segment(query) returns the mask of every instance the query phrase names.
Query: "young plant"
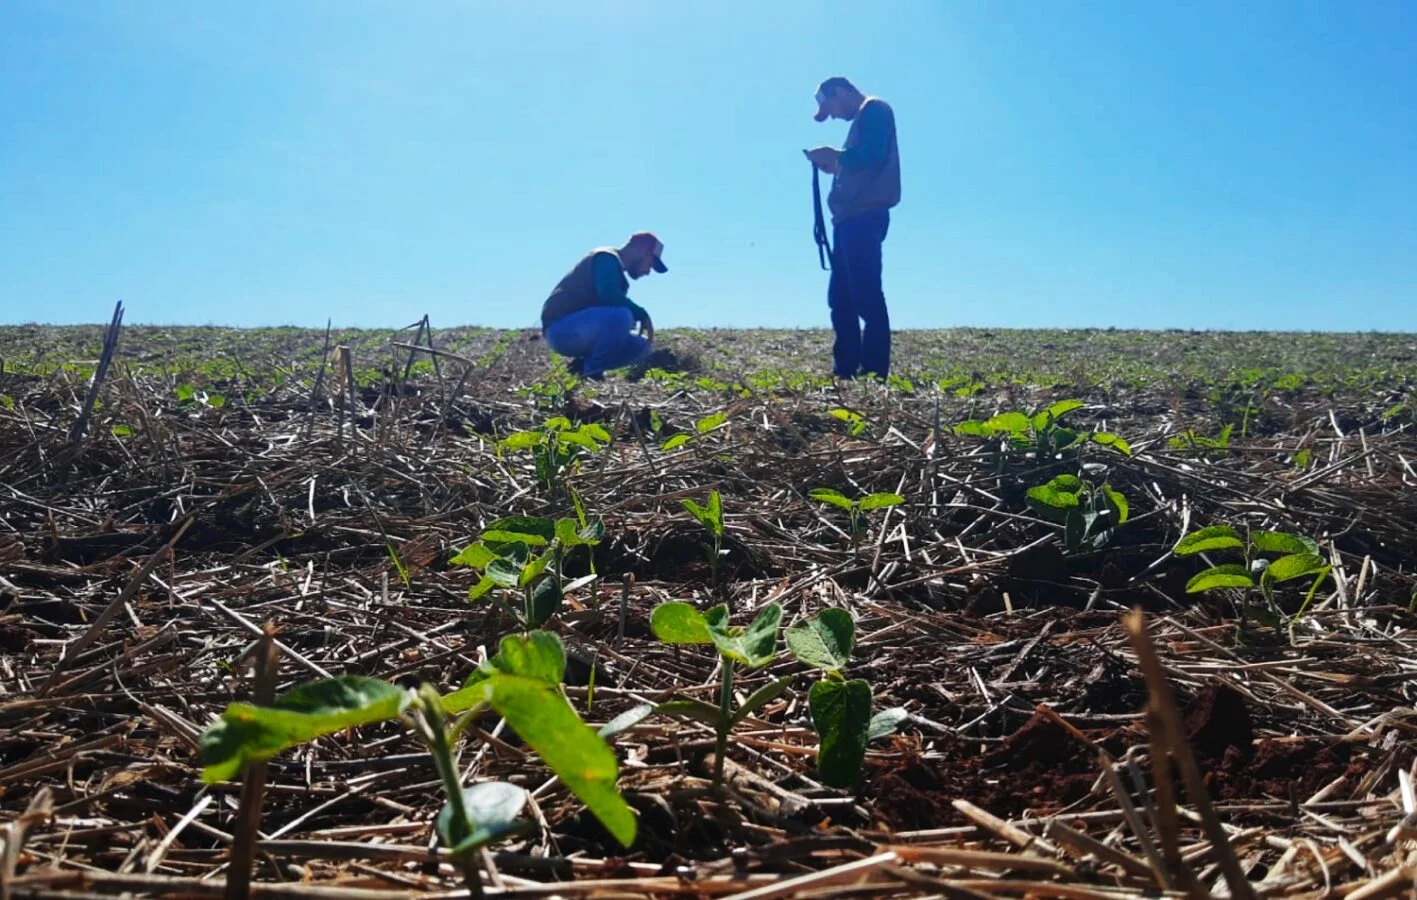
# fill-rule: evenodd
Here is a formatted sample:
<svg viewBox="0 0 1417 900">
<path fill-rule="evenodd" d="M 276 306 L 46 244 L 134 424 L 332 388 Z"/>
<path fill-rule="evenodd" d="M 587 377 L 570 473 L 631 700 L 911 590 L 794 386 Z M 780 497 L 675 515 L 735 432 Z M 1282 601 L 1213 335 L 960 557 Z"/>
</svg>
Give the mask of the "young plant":
<svg viewBox="0 0 1417 900">
<path fill-rule="evenodd" d="M 809 710 L 814 728 L 819 736 L 818 767 L 824 783 L 837 788 L 850 788 L 859 777 L 867 746 L 871 740 L 890 734 L 906 716 L 904 709 L 894 708 L 872 715 L 872 688 L 866 680 L 858 678 L 847 680 L 842 673 L 850 658 L 854 643 L 854 624 L 849 612 L 838 608 L 826 608 L 810 619 L 801 620 L 786 629 L 784 636 L 788 649 L 797 660 L 825 673 L 809 690 Z"/>
<path fill-rule="evenodd" d="M 596 423 L 586 423 L 574 428 L 566 417 L 558 416 L 547 420 L 539 430 L 515 432 L 498 442 L 499 449 L 531 450 L 538 483 L 547 491 L 554 493 L 561 484 L 565 473 L 584 453 L 597 453 L 613 439 L 604 427 Z"/>
<path fill-rule="evenodd" d="M 1230 525 L 1214 525 L 1197 530 L 1183 537 L 1172 551 L 1180 557 L 1231 550 L 1240 550 L 1243 562 L 1214 565 L 1191 578 L 1186 587 L 1188 594 L 1227 588 L 1244 590 L 1247 600 L 1257 589 L 1272 613 L 1283 616 L 1274 601 L 1274 586 L 1312 576 L 1314 580 L 1301 606 L 1289 620 L 1291 641 L 1293 628 L 1300 620 L 1333 567 L 1320 556 L 1318 544 L 1306 536 L 1287 532 L 1269 531 L 1252 531 L 1243 536 Z M 1241 624 L 1245 621 L 1247 603 L 1241 603 Z"/>
<path fill-rule="evenodd" d="M 1045 484 L 1030 488 L 1027 492 L 1027 504 L 1046 519 L 1064 526 L 1064 548 L 1071 551 L 1087 547 L 1096 549 L 1106 545 L 1116 528 L 1128 521 L 1129 507 L 1126 497 L 1106 483 L 1098 485 L 1068 473 L 1055 477 Z"/>
<path fill-rule="evenodd" d="M 1081 401 L 1070 399 L 1056 402 L 1032 415 L 1019 411 L 1001 413 L 983 421 L 973 420 L 963 422 L 953 428 L 956 434 L 1004 440 L 1008 446 L 1031 455 L 1036 459 L 1057 459 L 1063 451 L 1072 449 L 1087 441 L 1112 449 L 1126 456 L 1132 455 L 1129 443 L 1117 435 L 1109 432 L 1081 432 L 1059 423 L 1063 416 L 1083 406 Z"/>
<path fill-rule="evenodd" d="M 454 749 L 460 735 L 475 716 L 489 709 L 500 715 L 622 845 L 630 847 L 636 836 L 636 818 L 616 788 L 618 765 L 612 748 L 581 720 L 559 687 L 565 671 L 565 649 L 556 634 L 534 631 L 526 636 L 504 636 L 498 654 L 474 671 L 461 690 L 442 696 L 428 683 L 413 691 L 372 677 L 346 676 L 317 680 L 295 686 L 266 707 L 234 702 L 200 737 L 199 747 L 205 783 L 235 779 L 250 764 L 268 760 L 286 749 L 354 727 L 393 720 L 402 721 L 427 748 L 442 779 L 447 799 L 435 822 L 438 838 L 463 868 L 467 880 L 476 885 L 476 849 L 528 827 L 518 817 L 528 798 L 524 788 L 498 781 L 463 787 Z"/>
<path fill-rule="evenodd" d="M 781 694 L 792 680 L 784 678 L 769 682 L 749 696 L 737 709 L 733 708 L 735 666 L 741 665 L 754 670 L 771 663 L 775 657 L 778 627 L 782 608 L 776 603 L 766 605 L 748 627 L 729 626 L 727 605 L 720 604 L 702 613 L 688 603 L 671 601 L 658 605 L 651 614 L 651 629 L 658 639 L 669 644 L 713 644 L 720 656 L 719 701 L 717 705 L 694 699 L 671 700 L 658 705 L 651 711 L 693 718 L 713 726 L 717 735 L 713 782 L 716 790 L 722 791 L 724 766 L 729 733 L 738 723 Z"/>
<path fill-rule="evenodd" d="M 728 418 L 727 414 L 722 412 L 716 412 L 705 416 L 696 421 L 694 434 L 683 432 L 673 435 L 664 442 L 661 448 L 664 451 L 671 451 L 683 446 L 693 438 L 705 435 L 724 423 Z"/>
<path fill-rule="evenodd" d="M 711 566 L 711 583 L 714 590 L 718 588 L 717 572 L 719 559 L 722 551 L 722 541 L 724 533 L 724 525 L 720 494 L 716 489 L 709 493 L 707 506 L 701 506 L 691 499 L 681 499 L 682 506 L 695 517 L 712 538 L 712 547 L 703 545 Z"/>
<path fill-rule="evenodd" d="M 872 493 L 856 500 L 852 500 L 834 489 L 826 488 L 818 488 L 809 492 L 809 496 L 818 501 L 846 511 L 850 518 L 850 531 L 854 552 L 858 550 L 860 539 L 865 531 L 865 513 L 873 510 L 892 507 L 906 502 L 904 497 L 894 493 Z"/>
<path fill-rule="evenodd" d="M 468 565 L 482 572 L 479 580 L 469 591 L 469 600 L 479 599 L 498 587 L 519 599 L 520 611 L 499 598 L 505 609 L 528 630 L 539 627 L 548 621 L 560 610 L 566 586 L 563 577 L 564 556 L 568 550 L 577 546 L 594 546 L 604 538 L 604 526 L 599 521 L 580 527 L 578 520 L 568 518 L 508 517 L 492 522 L 477 541 L 462 549 L 450 562 L 455 565 Z"/>
</svg>

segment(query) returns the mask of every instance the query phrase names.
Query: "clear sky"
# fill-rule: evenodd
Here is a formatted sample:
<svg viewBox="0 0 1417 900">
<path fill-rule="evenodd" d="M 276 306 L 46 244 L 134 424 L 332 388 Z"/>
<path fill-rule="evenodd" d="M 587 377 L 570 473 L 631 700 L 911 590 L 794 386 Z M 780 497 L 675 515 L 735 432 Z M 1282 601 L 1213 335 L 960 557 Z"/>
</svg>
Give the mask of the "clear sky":
<svg viewBox="0 0 1417 900">
<path fill-rule="evenodd" d="M 429 312 L 434 325 L 532 326 L 546 293 L 583 252 L 649 227 L 664 239 L 670 274 L 640 280 L 630 291 L 660 326 L 827 326 L 825 283 L 812 239 L 810 169 L 800 149 L 843 140 L 845 123 L 814 124 L 812 94 L 821 78 L 841 73 L 896 107 L 905 193 L 885 247 L 885 287 L 896 328 L 1085 326 L 1417 331 L 1417 2 L 1406 0 L 1207 0 L 1203 2 L 878 0 L 878 4 L 792 0 L 241 0 L 3 0 L 0 4 L 0 322 L 104 322 L 122 298 L 129 323 L 403 326 Z"/>
</svg>

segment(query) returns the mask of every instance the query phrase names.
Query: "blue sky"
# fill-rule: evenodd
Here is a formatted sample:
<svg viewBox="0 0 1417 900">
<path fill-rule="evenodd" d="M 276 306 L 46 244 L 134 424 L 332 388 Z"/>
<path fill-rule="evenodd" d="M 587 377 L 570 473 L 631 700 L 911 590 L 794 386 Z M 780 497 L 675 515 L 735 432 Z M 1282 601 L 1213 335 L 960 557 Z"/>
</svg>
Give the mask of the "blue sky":
<svg viewBox="0 0 1417 900">
<path fill-rule="evenodd" d="M 129 322 L 402 326 L 429 312 L 435 325 L 531 326 L 550 287 L 584 251 L 649 227 L 664 239 L 670 274 L 642 279 L 631 291 L 658 325 L 826 327 L 825 282 L 811 238 L 810 170 L 799 150 L 843 139 L 845 123 L 814 124 L 812 94 L 820 78 L 843 73 L 897 109 L 905 191 L 885 247 L 885 285 L 895 327 L 1163 327 L 1417 331 L 1417 4 L 1400 0 L 1260 0 L 1186 3 L 884 0 L 867 16 L 862 3 L 737 0 L 248 1 L 220 5 L 179 0 L 5 0 L 0 5 L 0 322 L 102 322 L 122 298 Z"/>
</svg>

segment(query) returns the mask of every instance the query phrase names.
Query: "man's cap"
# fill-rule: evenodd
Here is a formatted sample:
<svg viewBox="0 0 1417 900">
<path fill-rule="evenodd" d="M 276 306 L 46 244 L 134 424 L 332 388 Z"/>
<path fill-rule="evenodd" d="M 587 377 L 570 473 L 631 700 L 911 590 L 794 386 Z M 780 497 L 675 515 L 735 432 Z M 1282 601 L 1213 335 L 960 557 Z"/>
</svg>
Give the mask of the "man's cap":
<svg viewBox="0 0 1417 900">
<path fill-rule="evenodd" d="M 664 248 L 663 243 L 652 232 L 636 232 L 631 238 L 629 243 L 633 246 L 645 246 L 650 252 L 653 259 L 652 268 L 659 273 L 666 273 L 668 269 L 661 259 Z"/>
<path fill-rule="evenodd" d="M 815 98 L 819 108 L 813 119 L 819 123 L 825 121 L 828 116 L 824 108 L 825 101 L 830 93 L 839 89 L 855 90 L 854 86 L 846 77 L 834 76 L 825 80 L 820 84 Z"/>
</svg>

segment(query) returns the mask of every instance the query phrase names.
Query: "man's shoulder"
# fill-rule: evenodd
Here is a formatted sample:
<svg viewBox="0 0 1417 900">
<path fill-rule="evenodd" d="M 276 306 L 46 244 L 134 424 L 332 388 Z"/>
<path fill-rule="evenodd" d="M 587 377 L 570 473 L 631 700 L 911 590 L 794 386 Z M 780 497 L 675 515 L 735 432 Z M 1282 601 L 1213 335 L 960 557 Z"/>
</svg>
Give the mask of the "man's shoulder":
<svg viewBox="0 0 1417 900">
<path fill-rule="evenodd" d="M 882 98 L 875 96 L 867 96 L 864 100 L 862 106 L 862 114 L 870 112 L 876 115 L 893 119 L 894 114 L 892 105 Z"/>
</svg>

